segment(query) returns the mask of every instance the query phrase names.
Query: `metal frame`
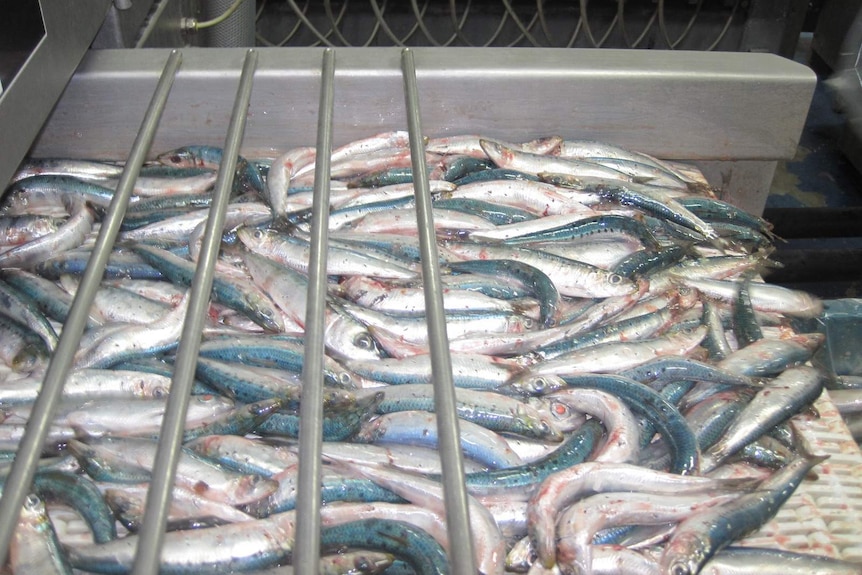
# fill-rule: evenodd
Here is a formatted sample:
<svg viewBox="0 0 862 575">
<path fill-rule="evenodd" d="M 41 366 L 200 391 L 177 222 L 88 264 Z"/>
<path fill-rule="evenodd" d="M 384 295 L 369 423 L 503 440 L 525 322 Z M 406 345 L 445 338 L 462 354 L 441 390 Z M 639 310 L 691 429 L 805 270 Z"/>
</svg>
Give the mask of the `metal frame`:
<svg viewBox="0 0 862 575">
<path fill-rule="evenodd" d="M 100 27 L 110 4 L 110 0 L 94 0 L 86 2 L 69 2 L 65 0 L 39 0 L 45 34 L 15 77 L 0 95 L 0 134 L 8 135 L 0 141 L 0 181 L 5 186 L 12 176 L 62 92 Z"/>
<path fill-rule="evenodd" d="M 250 49 L 245 56 L 224 146 L 224 152 L 198 264 L 192 286 L 173 374 L 171 391 L 161 429 L 146 508 L 132 572 L 136 575 L 158 574 L 160 556 L 202 329 L 208 307 L 230 187 L 247 120 L 258 53 Z M 0 562 L 5 559 L 23 502 L 32 482 L 42 447 L 62 393 L 63 385 L 85 326 L 86 318 L 127 207 L 135 181 L 155 135 L 182 60 L 181 53 L 172 50 L 163 65 L 159 80 L 132 148 L 116 194 L 110 206 L 60 340 L 51 362 L 0 500 Z M 320 545 L 320 474 L 322 431 L 323 346 L 327 280 L 326 267 L 328 224 L 329 159 L 333 142 L 334 51 L 324 50 L 320 87 L 315 195 L 313 208 L 302 401 L 295 564 L 298 574 L 317 574 Z M 422 262 L 427 292 L 429 332 L 435 387 L 438 427 L 441 431 L 441 453 L 452 563 L 455 572 L 475 572 L 452 376 L 427 175 L 413 53 L 406 49 L 403 55 L 404 90 L 414 169 L 421 175 L 416 187 L 419 226 L 422 233 Z"/>
<path fill-rule="evenodd" d="M 326 264 L 328 157 L 334 143 L 408 125 L 413 158 L 423 265 L 446 504 L 454 572 L 474 572 L 467 507 L 439 274 L 422 149 L 423 136 L 473 131 L 518 140 L 554 133 L 570 137 L 592 137 L 631 146 L 660 156 L 704 161 L 724 176 L 750 164 L 755 175 L 768 172 L 777 159 L 792 156 L 814 85 L 814 76 L 805 67 L 768 55 L 671 54 L 542 50 L 535 51 L 395 50 L 338 50 L 339 70 L 335 69 L 333 52 L 317 50 L 295 50 L 286 65 L 284 51 L 202 50 L 184 50 L 179 73 L 180 53 L 160 50 L 90 54 L 40 135 L 33 154 L 123 159 L 126 149 L 132 150 L 46 378 L 0 502 L 0 556 L 5 556 L 22 502 L 32 481 L 40 445 L 52 418 L 95 291 L 125 211 L 133 183 L 146 155 L 190 142 L 225 146 L 224 158 L 187 313 L 160 444 L 134 572 L 138 575 L 156 573 L 192 371 L 212 280 L 228 183 L 238 151 L 249 157 L 265 157 L 305 142 L 316 120 L 318 139 L 310 275 L 304 399 L 302 403 L 301 458 L 298 513 L 306 527 L 297 529 L 297 573 L 316 574 L 320 523 L 318 507 L 320 450 L 320 366 Z M 147 110 L 139 131 L 128 120 L 140 109 Z M 108 101 L 122 102 L 115 110 L 100 104 Z"/>
</svg>

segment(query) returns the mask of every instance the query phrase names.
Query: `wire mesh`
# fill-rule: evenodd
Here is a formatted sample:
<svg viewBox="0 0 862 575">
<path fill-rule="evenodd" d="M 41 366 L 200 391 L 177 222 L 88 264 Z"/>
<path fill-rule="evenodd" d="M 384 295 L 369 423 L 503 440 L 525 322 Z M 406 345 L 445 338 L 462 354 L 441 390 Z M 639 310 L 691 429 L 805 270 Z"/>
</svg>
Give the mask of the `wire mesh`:
<svg viewBox="0 0 862 575">
<path fill-rule="evenodd" d="M 723 0 L 719 2 L 705 2 L 701 0 L 619 0 L 615 2 L 565 2 L 545 0 L 412 0 L 408 3 L 389 0 L 329 0 L 310 2 L 259 0 L 256 37 L 259 44 L 269 46 L 411 46 L 645 48 L 691 50 L 739 50 L 747 13 L 742 0 Z"/>
</svg>

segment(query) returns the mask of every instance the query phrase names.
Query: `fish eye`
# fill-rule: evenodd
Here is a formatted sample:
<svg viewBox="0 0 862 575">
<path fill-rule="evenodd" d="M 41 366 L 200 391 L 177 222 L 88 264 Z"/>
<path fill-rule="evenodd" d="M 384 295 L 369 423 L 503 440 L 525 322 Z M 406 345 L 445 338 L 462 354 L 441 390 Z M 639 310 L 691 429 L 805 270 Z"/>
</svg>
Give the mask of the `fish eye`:
<svg viewBox="0 0 862 575">
<path fill-rule="evenodd" d="M 351 384 L 352 382 L 352 377 L 349 373 L 345 372 L 341 372 L 338 376 L 338 380 L 342 385 L 347 386 Z"/>
<path fill-rule="evenodd" d="M 168 396 L 167 391 L 164 387 L 159 386 L 154 388 L 152 392 L 152 397 L 155 399 L 162 399 Z"/>
<path fill-rule="evenodd" d="M 615 285 L 620 284 L 623 280 L 622 276 L 618 274 L 611 274 L 608 279 L 608 280 L 611 285 Z"/>
<path fill-rule="evenodd" d="M 531 382 L 531 386 L 534 391 L 538 393 L 542 393 L 547 386 L 549 382 L 543 377 L 534 377 Z"/>
<path fill-rule="evenodd" d="M 261 239 L 265 236 L 263 230 L 259 229 L 255 229 L 253 233 L 253 237 L 256 239 Z"/>
<path fill-rule="evenodd" d="M 524 318 L 523 323 L 524 327 L 527 329 L 531 329 L 534 327 L 534 323 L 532 319 L 530 318 Z"/>
<path fill-rule="evenodd" d="M 365 350 L 373 350 L 375 347 L 375 343 L 373 338 L 368 332 L 363 332 L 354 337 L 353 343 L 358 347 Z"/>
<path fill-rule="evenodd" d="M 182 162 L 182 157 L 178 154 L 174 154 L 170 156 L 169 155 L 168 161 L 174 164 L 178 164 Z"/>
<path fill-rule="evenodd" d="M 559 418 L 567 417 L 570 413 L 569 407 L 562 403 L 555 400 L 551 405 L 551 409 L 550 410 L 553 415 Z"/>
<path fill-rule="evenodd" d="M 40 498 L 35 494 L 30 493 L 26 498 L 24 503 L 26 507 L 31 509 L 37 507 L 41 503 Z"/>
</svg>

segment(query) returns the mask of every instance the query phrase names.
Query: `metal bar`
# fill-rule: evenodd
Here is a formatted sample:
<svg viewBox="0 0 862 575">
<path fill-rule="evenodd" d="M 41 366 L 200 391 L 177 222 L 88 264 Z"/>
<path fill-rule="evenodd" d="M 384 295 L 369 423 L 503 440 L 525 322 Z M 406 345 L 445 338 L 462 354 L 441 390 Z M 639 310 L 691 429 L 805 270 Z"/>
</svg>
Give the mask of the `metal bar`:
<svg viewBox="0 0 862 575">
<path fill-rule="evenodd" d="M 37 5 L 33 1 L 26 4 L 40 11 L 45 34 L 28 54 L 21 68 L 7 86 L 0 87 L 0 134 L 5 135 L 0 142 L 0 185 L 5 187 L 55 106 L 69 80 L 97 33 L 111 4 L 108 0 L 79 3 L 73 3 L 60 0 L 40 0 Z M 14 35 L 4 28 L 4 45 L 2 52 L 4 60 L 14 54 Z M 4 15 L 10 26 L 14 25 L 15 17 L 8 13 Z"/>
<path fill-rule="evenodd" d="M 254 73 L 257 62 L 257 51 L 249 50 L 246 55 L 220 165 L 213 200 L 206 226 L 199 259 L 190 290 L 190 297 L 181 335 L 167 405 L 160 432 L 158 449 L 152 473 L 143 523 L 145 527 L 140 534 L 132 572 L 136 575 L 157 574 L 175 476 L 182 443 L 182 438 L 203 327 L 206 318 L 224 221 L 250 100 Z"/>
<path fill-rule="evenodd" d="M 320 482 L 322 441 L 325 314 L 327 282 L 327 258 L 331 159 L 335 53 L 328 47 L 323 54 L 319 105 L 311 231 L 311 246 L 308 273 L 309 279 L 306 314 L 305 341 L 302 380 L 303 384 L 300 408 L 298 490 L 296 511 L 297 525 L 294 552 L 295 572 L 299 575 L 317 575 L 319 568 L 321 519 L 320 514 L 321 488 Z"/>
<path fill-rule="evenodd" d="M 450 572 L 462 574 L 476 573 L 469 518 L 454 385 L 444 309 L 436 238 L 426 164 L 413 50 L 406 48 L 402 52 L 402 65 L 417 215 L 430 353 L 434 386 L 434 396 L 441 462 L 449 547 Z"/>
<path fill-rule="evenodd" d="M 63 386 L 77 349 L 97 290 L 127 207 L 134 185 L 151 144 L 181 60 L 180 52 L 172 51 L 165 64 L 160 78 L 147 110 L 124 170 L 95 243 L 92 254 L 74 299 L 56 349 L 47 368 L 40 393 L 34 405 L 0 500 L 0 565 L 5 562 L 14 528 L 17 524 L 23 502 L 30 490 L 37 464 L 55 412 L 62 395 Z"/>
</svg>

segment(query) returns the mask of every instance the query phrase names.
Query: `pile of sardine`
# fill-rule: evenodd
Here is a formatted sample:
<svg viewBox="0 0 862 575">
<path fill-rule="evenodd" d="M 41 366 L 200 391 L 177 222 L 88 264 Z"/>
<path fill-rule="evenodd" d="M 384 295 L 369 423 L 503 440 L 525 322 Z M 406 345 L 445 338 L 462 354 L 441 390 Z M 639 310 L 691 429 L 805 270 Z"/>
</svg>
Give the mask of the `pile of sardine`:
<svg viewBox="0 0 862 575">
<path fill-rule="evenodd" d="M 809 453 L 789 422 L 807 416 L 827 377 L 810 362 L 825 338 L 798 321 L 819 316 L 821 301 L 765 282 L 773 236 L 768 223 L 717 199 L 695 168 L 600 143 L 551 137 L 519 144 L 474 136 L 427 139 L 425 148 L 478 573 L 744 573 L 862 573 L 862 566 L 820 556 L 734 546 L 770 520 L 823 458 Z M 446 573 L 448 550 L 408 134 L 394 131 L 350 143 L 332 152 L 324 377 L 321 573 Z M 292 572 L 302 380 L 315 148 L 297 148 L 268 163 L 238 158 L 187 419 L 160 567 L 162 573 Z M 132 567 L 176 352 L 222 153 L 216 147 L 192 146 L 167 152 L 142 169 L 77 352 L 13 541 L 7 567 L 11 573 L 126 573 Z M 30 160 L 24 164 L 0 201 L 1 450 L 9 468 L 122 169 L 119 165 L 96 161 Z"/>
</svg>

